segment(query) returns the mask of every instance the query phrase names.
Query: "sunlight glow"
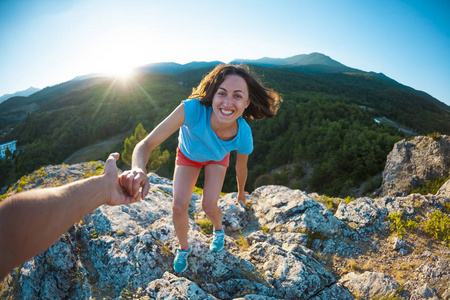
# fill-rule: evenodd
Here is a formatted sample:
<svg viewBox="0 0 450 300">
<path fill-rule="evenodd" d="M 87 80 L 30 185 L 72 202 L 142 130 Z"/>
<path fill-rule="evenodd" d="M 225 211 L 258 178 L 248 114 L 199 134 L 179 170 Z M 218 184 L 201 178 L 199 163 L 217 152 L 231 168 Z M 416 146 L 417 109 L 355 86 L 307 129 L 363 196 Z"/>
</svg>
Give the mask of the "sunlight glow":
<svg viewBox="0 0 450 300">
<path fill-rule="evenodd" d="M 118 78 L 124 80 L 126 80 L 130 78 L 133 74 L 134 68 L 129 66 L 119 64 L 115 66 L 106 72 L 106 75 L 110 77 Z"/>
</svg>

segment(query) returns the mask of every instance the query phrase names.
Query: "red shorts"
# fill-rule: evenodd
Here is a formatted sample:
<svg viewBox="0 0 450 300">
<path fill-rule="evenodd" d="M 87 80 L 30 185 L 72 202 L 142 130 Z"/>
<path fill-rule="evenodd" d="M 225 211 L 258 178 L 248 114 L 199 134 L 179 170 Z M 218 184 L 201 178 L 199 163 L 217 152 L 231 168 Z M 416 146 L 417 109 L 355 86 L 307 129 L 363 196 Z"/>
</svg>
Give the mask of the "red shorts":
<svg viewBox="0 0 450 300">
<path fill-rule="evenodd" d="M 176 165 L 182 165 L 191 166 L 199 168 L 201 168 L 206 165 L 211 164 L 216 164 L 228 167 L 229 163 L 229 161 L 230 153 L 227 154 L 223 160 L 219 161 L 209 161 L 199 162 L 192 160 L 188 158 L 183 154 L 179 148 L 177 148 Z"/>
</svg>

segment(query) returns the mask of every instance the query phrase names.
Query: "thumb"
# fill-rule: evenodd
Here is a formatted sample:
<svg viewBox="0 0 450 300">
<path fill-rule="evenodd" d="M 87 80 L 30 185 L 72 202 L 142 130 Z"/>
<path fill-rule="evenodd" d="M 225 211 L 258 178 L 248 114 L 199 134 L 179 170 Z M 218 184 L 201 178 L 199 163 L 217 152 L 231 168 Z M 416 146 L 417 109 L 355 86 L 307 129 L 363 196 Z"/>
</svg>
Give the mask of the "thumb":
<svg viewBox="0 0 450 300">
<path fill-rule="evenodd" d="M 105 163 L 104 174 L 115 173 L 117 173 L 117 169 L 116 162 L 120 156 L 119 153 L 115 152 L 116 153 L 111 153 Z"/>
</svg>

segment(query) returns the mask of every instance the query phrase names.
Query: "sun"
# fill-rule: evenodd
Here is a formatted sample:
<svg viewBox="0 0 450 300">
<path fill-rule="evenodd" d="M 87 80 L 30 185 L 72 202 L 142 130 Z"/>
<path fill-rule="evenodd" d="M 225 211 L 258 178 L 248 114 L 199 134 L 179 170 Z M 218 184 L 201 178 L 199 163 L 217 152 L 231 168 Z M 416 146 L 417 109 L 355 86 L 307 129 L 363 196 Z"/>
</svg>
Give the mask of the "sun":
<svg viewBox="0 0 450 300">
<path fill-rule="evenodd" d="M 106 71 L 106 75 L 110 77 L 118 78 L 124 80 L 130 79 L 132 76 L 134 72 L 135 68 L 130 66 L 126 64 L 117 64 L 113 66 Z"/>
</svg>

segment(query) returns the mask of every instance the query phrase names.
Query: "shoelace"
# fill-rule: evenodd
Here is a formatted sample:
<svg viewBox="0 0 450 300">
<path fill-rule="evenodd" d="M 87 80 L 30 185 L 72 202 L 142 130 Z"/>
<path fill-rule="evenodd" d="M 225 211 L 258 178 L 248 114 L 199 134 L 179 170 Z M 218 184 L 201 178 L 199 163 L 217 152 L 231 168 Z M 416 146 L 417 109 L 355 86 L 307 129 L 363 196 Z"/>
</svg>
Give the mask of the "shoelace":
<svg viewBox="0 0 450 300">
<path fill-rule="evenodd" d="M 215 241 L 219 239 L 220 238 L 221 240 L 224 236 L 224 233 L 223 232 L 221 233 L 214 233 L 213 237 L 213 241 Z"/>
<path fill-rule="evenodd" d="M 182 251 L 178 251 L 178 256 L 179 258 L 183 258 L 183 259 L 187 257 L 189 253 L 189 250 L 183 251 L 185 250 L 180 250 Z"/>
</svg>

